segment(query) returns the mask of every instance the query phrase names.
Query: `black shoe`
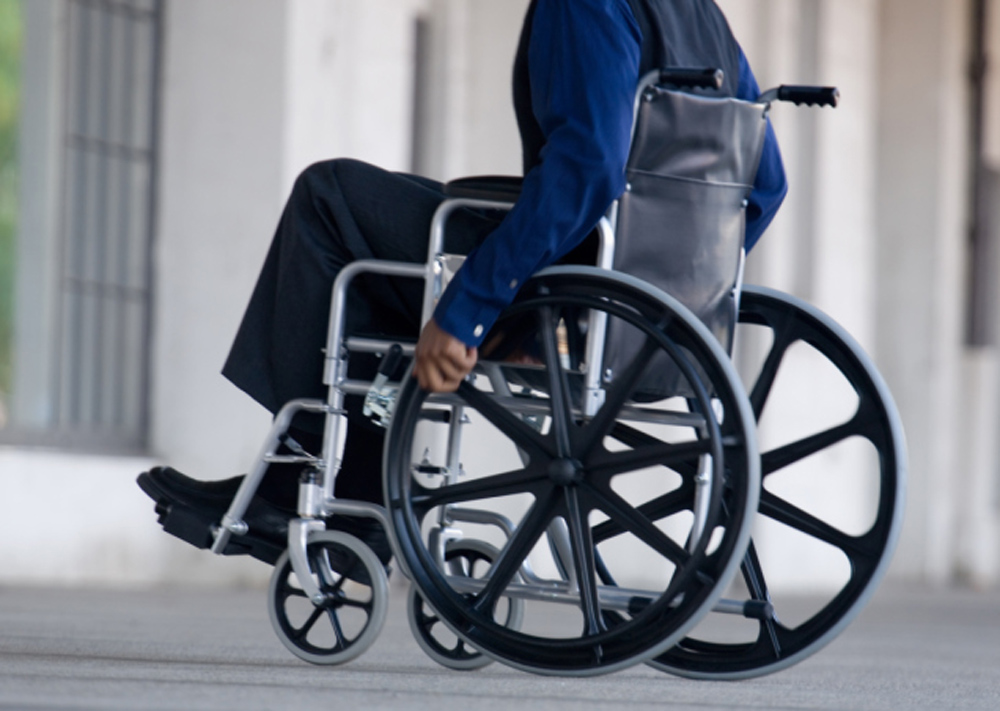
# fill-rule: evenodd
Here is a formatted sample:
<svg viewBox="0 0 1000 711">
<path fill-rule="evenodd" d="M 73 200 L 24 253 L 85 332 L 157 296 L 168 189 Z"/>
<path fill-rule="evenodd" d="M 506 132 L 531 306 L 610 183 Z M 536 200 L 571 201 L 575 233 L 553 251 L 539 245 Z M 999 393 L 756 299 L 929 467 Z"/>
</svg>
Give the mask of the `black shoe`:
<svg viewBox="0 0 1000 711">
<path fill-rule="evenodd" d="M 225 512 L 242 482 L 243 477 L 234 477 L 229 479 L 216 481 L 201 481 L 193 479 L 169 467 L 157 467 L 138 475 L 137 484 L 149 497 L 158 502 L 162 501 L 218 510 Z"/>
<path fill-rule="evenodd" d="M 214 540 L 212 528 L 219 525 L 242 481 L 242 476 L 220 481 L 198 481 L 167 467 L 159 467 L 139 475 L 137 482 L 141 489 L 156 502 L 155 510 L 165 531 L 199 548 L 210 548 Z M 250 530 L 244 536 L 232 536 L 223 553 L 227 555 L 248 554 L 272 566 L 287 546 L 288 521 L 295 516 L 295 512 L 277 507 L 255 496 L 242 518 Z"/>
<path fill-rule="evenodd" d="M 199 548 L 210 548 L 214 540 L 211 529 L 220 523 L 244 478 L 240 476 L 220 481 L 199 481 L 168 467 L 158 467 L 139 475 L 137 482 L 141 489 L 156 502 L 156 512 L 165 531 Z M 255 495 L 243 517 L 249 529 L 247 535 L 231 537 L 223 554 L 230 555 L 248 554 L 273 566 L 287 546 L 288 522 L 297 515 L 294 511 L 279 507 Z M 369 518 L 334 515 L 325 520 L 328 530 L 342 531 L 356 537 L 371 548 L 383 565 L 388 565 L 393 553 L 385 530 L 378 521 Z M 353 578 L 347 571 L 355 564 L 346 562 L 337 567 L 339 572 Z"/>
</svg>

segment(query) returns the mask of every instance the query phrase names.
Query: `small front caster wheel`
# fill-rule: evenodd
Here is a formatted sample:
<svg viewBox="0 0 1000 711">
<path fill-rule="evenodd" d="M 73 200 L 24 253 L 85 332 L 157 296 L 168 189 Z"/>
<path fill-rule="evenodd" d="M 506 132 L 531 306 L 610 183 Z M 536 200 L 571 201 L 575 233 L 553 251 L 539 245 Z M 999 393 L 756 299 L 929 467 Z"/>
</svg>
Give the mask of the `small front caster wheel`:
<svg viewBox="0 0 1000 711">
<path fill-rule="evenodd" d="M 418 644 L 430 658 L 448 669 L 470 671 L 485 667 L 493 661 L 452 633 L 421 597 L 415 586 L 411 586 L 408 601 L 408 619 L 411 630 Z M 448 575 L 472 578 L 484 578 L 499 553 L 487 542 L 471 539 L 461 539 L 449 542 L 445 555 L 445 568 Z M 523 618 L 524 600 L 513 598 L 505 598 L 504 604 L 498 607 L 498 612 L 505 627 L 517 630 Z"/>
<path fill-rule="evenodd" d="M 319 605 L 308 598 L 286 552 L 278 560 L 269 586 L 268 605 L 272 625 L 282 643 L 297 657 L 314 664 L 335 665 L 350 661 L 368 649 L 377 637 L 385 621 L 388 605 L 388 583 L 385 570 L 375 554 L 363 543 L 352 535 L 336 531 L 324 531 L 310 535 L 307 547 L 307 558 L 310 573 L 325 597 Z"/>
</svg>

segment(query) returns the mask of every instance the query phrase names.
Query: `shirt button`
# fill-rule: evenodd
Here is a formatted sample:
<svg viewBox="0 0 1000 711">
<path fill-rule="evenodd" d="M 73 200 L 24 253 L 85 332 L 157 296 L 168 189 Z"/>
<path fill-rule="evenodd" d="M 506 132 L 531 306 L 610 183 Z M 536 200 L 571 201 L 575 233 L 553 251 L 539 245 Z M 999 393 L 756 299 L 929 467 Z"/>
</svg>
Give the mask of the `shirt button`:
<svg viewBox="0 0 1000 711">
<path fill-rule="evenodd" d="M 477 325 L 474 329 L 473 334 L 476 338 L 480 337 L 483 333 L 484 329 L 482 325 L 480 324 L 481 325 Z"/>
<path fill-rule="evenodd" d="M 509 287 L 512 291 L 513 290 L 517 289 L 519 283 L 517 279 L 513 279 L 510 283 Z"/>
</svg>

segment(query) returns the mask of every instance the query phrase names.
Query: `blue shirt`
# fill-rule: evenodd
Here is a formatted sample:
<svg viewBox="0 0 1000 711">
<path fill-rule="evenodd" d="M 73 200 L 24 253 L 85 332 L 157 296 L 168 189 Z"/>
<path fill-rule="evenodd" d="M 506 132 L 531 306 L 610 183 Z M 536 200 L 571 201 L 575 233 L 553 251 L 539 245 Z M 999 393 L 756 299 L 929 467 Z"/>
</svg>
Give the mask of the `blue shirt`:
<svg viewBox="0 0 1000 711">
<path fill-rule="evenodd" d="M 512 301 L 522 283 L 538 270 L 548 266 L 581 242 L 625 189 L 625 169 L 629 151 L 642 38 L 628 0 L 546 0 L 537 4 L 529 47 L 531 97 L 536 118 L 546 138 L 540 163 L 526 174 L 519 199 L 504 221 L 470 254 L 440 300 L 433 317 L 442 329 L 470 346 L 478 346 L 502 310 Z M 746 246 L 752 247 L 775 214 L 787 189 L 776 139 L 769 124 L 763 155 L 747 211 Z M 760 91 L 747 62 L 741 52 L 738 97 L 755 101 Z"/>
</svg>

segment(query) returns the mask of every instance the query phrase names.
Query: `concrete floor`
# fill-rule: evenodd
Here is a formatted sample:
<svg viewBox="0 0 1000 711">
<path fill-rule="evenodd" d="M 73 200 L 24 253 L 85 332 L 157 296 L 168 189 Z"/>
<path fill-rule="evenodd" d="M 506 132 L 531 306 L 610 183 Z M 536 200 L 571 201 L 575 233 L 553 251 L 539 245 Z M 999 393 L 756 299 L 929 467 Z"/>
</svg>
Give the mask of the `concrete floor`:
<svg viewBox="0 0 1000 711">
<path fill-rule="evenodd" d="M 396 575 L 388 622 L 376 644 L 360 658 L 339 668 L 313 667 L 290 655 L 271 631 L 264 590 L 177 589 L 146 591 L 0 589 L 0 709 L 127 709 L 196 711 L 202 709 L 365 709 L 588 709 L 592 708 L 679 709 L 935 709 L 1000 709 L 1000 595 L 884 587 L 852 626 L 830 646 L 799 665 L 768 677 L 744 682 L 701 682 L 679 679 L 642 666 L 614 674 L 584 680 L 537 677 L 494 664 L 478 672 L 450 672 L 428 659 L 413 641 L 406 622 L 403 581 Z"/>
</svg>

